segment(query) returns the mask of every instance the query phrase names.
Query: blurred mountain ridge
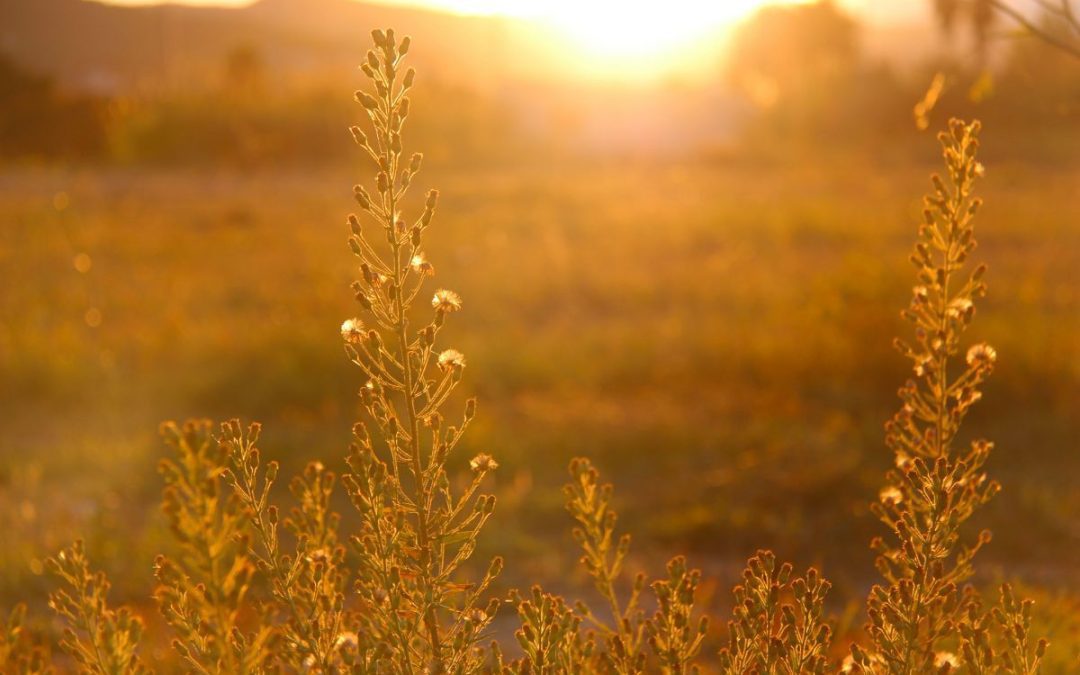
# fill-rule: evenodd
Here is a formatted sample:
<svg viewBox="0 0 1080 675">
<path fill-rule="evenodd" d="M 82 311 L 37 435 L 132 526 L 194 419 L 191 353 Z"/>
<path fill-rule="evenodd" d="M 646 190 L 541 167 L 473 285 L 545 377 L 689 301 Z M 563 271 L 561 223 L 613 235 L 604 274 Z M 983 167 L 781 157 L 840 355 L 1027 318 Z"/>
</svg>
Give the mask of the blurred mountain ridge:
<svg viewBox="0 0 1080 675">
<path fill-rule="evenodd" d="M 262 0 L 241 8 L 167 4 L 148 6 L 107 5 L 90 0 L 0 0 L 0 51 L 27 68 L 52 76 L 64 87 L 110 94 L 139 90 L 184 89 L 218 71 L 231 52 L 241 48 L 255 51 L 276 78 L 340 77 L 352 71 L 368 45 L 367 31 L 376 26 L 396 26 L 423 46 L 411 56 L 412 62 L 434 78 L 456 83 L 467 81 L 479 89 L 503 89 L 521 84 L 566 83 L 582 70 L 558 35 L 527 20 L 493 16 L 461 15 L 425 8 L 350 0 Z M 931 53 L 937 41 L 928 12 L 913 13 L 891 24 L 873 20 L 873 11 L 859 18 L 866 55 L 894 63 L 913 63 Z M 712 61 L 704 64 L 706 71 L 720 71 L 726 44 L 718 38 Z"/>
<path fill-rule="evenodd" d="M 242 48 L 256 51 L 277 78 L 353 71 L 367 46 L 371 26 L 404 26 L 424 48 L 412 56 L 413 61 L 441 77 L 453 78 L 454 72 L 480 68 L 498 55 L 509 66 L 520 51 L 500 48 L 515 21 L 498 18 L 459 16 L 430 10 L 344 0 L 262 0 L 250 6 L 234 8 L 181 5 L 115 6 L 84 0 L 0 0 L 0 50 L 23 66 L 52 76 L 66 87 L 118 93 L 135 89 L 183 87 L 218 69 L 230 52 Z"/>
</svg>

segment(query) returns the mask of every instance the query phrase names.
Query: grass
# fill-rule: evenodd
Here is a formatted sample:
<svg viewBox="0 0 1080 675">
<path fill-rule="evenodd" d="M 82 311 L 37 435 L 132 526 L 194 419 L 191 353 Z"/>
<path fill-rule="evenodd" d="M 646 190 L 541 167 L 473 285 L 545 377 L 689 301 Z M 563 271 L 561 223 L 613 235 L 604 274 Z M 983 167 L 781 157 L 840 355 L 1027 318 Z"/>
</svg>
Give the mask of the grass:
<svg viewBox="0 0 1080 675">
<path fill-rule="evenodd" d="M 654 565 L 670 551 L 690 549 L 693 562 L 727 579 L 755 548 L 768 545 L 783 558 L 822 565 L 840 602 L 862 602 L 871 556 L 864 543 L 879 528 L 865 510 L 889 461 L 880 438 L 907 367 L 888 345 L 903 329 L 896 312 L 909 294 L 907 254 L 928 165 L 833 158 L 813 166 L 657 162 L 432 170 L 423 182 L 441 187 L 441 231 L 427 251 L 469 306 L 448 330 L 448 342 L 473 356 L 466 384 L 480 396 L 483 408 L 459 461 L 484 450 L 499 457 L 498 508 L 481 546 L 506 553 L 509 581 L 579 579 L 572 558 L 551 554 L 567 525 L 558 491 L 566 459 L 587 452 L 618 486 L 623 522 Z M 271 420 L 263 444 L 290 475 L 312 457 L 339 457 L 349 437 L 357 378 L 341 353 L 337 325 L 354 310 L 346 288 L 355 273 L 341 253 L 343 205 L 353 169 L 337 166 L 303 174 L 272 171 L 238 174 L 8 169 L 0 176 L 0 208 L 6 220 L 0 246 L 0 520 L 14 544 L 0 552 L 0 598 L 6 603 L 44 589 L 41 560 L 78 534 L 86 535 L 93 559 L 110 571 L 120 600 L 140 595 L 151 583 L 151 559 L 163 547 L 155 465 L 162 452 L 154 432 L 159 419 L 189 415 Z M 1050 171 L 990 161 L 982 192 L 993 204 L 980 217 L 980 258 L 989 263 L 992 286 L 970 338 L 994 343 L 1002 360 L 969 425 L 998 444 L 988 469 L 1006 488 L 976 519 L 997 536 L 981 557 L 983 571 L 1002 567 L 1061 603 L 1076 595 L 1080 504 L 1070 479 L 1080 470 L 1069 403 L 1078 400 L 1076 265 L 1080 262 L 1074 193 L 1080 166 Z M 85 274 L 73 269 L 78 252 L 91 257 Z"/>
</svg>

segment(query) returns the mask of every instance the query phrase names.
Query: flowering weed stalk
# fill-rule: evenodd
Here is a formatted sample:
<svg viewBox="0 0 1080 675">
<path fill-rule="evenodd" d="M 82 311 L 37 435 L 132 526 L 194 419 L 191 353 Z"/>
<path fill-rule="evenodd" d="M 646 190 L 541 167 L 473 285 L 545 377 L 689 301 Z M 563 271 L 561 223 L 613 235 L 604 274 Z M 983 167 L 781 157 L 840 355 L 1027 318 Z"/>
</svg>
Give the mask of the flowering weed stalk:
<svg viewBox="0 0 1080 675">
<path fill-rule="evenodd" d="M 409 114 L 415 72 L 402 66 L 411 43 L 408 37 L 398 41 L 393 31 L 373 31 L 375 45 L 361 68 L 372 88 L 355 94 L 370 121 L 370 132 L 353 126 L 352 137 L 375 165 L 374 192 L 358 184 L 353 190 L 362 215 L 349 217 L 351 248 L 360 261 L 360 277 L 352 286 L 364 316 L 346 321 L 341 327 L 347 353 L 368 379 L 360 394 L 368 419 L 356 425 L 345 486 L 361 518 L 360 530 L 351 540 L 362 560 L 355 585 L 361 601 L 361 633 L 378 642 L 385 672 L 471 672 L 477 669 L 480 657 L 474 647 L 490 623 L 499 603 L 483 601 L 484 593 L 501 568 L 501 559 L 494 559 L 481 579 L 470 583 L 458 579 L 460 568 L 472 556 L 480 530 L 494 511 L 495 497 L 478 492 L 484 479 L 498 464 L 487 454 L 476 455 L 469 464 L 474 477 L 461 491 L 454 491 L 447 464 L 476 412 L 476 400 L 466 401 L 458 424 L 447 424 L 442 411 L 461 380 L 467 359 L 454 348 L 437 348 L 437 338 L 448 316 L 462 308 L 461 298 L 451 290 L 437 289 L 431 297 L 432 316 L 419 326 L 411 322 L 435 269 L 422 248 L 437 205 L 438 192 L 429 191 L 419 216 L 409 222 L 403 210 L 404 199 L 422 164 L 422 154 L 404 155 L 403 128 Z"/>
<path fill-rule="evenodd" d="M 988 672 L 994 661 L 975 593 L 961 588 L 973 574 L 972 560 L 979 549 L 991 539 L 987 530 L 966 542 L 960 527 L 1001 489 L 998 483 L 987 478 L 983 468 L 993 444 L 982 439 L 960 448 L 956 440 L 963 419 L 982 395 L 981 388 L 998 358 L 994 348 L 982 342 L 963 349 L 962 337 L 975 314 L 975 301 L 985 295 L 984 264 L 968 271 L 969 256 L 976 246 L 973 222 L 982 202 L 972 194 L 975 182 L 985 171 L 977 159 L 979 124 L 953 120 L 941 137 L 947 177 L 932 176 L 934 191 L 925 198 L 924 219 L 912 257 L 918 279 L 910 306 L 902 313 L 914 326 L 914 343 L 898 340 L 897 348 L 913 362 L 913 377 L 898 391 L 903 405 L 886 427 L 886 444 L 894 451 L 896 468 L 890 472 L 873 511 L 892 532 L 896 540 L 874 539 L 871 547 L 878 553 L 876 564 L 886 583 L 872 588 L 867 604 L 872 650 L 853 647 L 853 666 L 865 671 L 905 675 L 965 667 L 972 672 Z M 1009 641 L 1001 658 L 1008 662 L 1030 663 L 1028 656 L 1017 651 L 1027 648 L 1025 623 L 1022 638 Z"/>
</svg>

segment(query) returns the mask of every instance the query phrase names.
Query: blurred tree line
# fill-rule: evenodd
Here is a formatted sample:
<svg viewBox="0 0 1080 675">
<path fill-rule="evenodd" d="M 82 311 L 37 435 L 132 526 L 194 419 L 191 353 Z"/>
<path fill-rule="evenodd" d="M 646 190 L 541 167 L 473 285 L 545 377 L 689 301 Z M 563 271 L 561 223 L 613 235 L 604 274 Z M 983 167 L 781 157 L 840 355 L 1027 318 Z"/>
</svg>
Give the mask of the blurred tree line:
<svg viewBox="0 0 1080 675">
<path fill-rule="evenodd" d="M 34 156 L 46 158 L 92 158 L 102 155 L 106 144 L 104 117 L 106 101 L 90 95 L 69 95 L 62 92 L 51 78 L 27 72 L 0 52 L 0 154 L 0 158 Z"/>
<path fill-rule="evenodd" d="M 31 73 L 0 54 L 0 159 L 89 160 L 139 164 L 196 164 L 213 163 L 249 167 L 284 162 L 322 162 L 355 158 L 347 128 L 358 120 L 357 104 L 335 84 L 270 85 L 271 77 L 259 51 L 240 45 L 224 56 L 218 73 L 201 86 L 136 96 L 118 95 L 65 94 L 52 78 Z M 461 86 L 432 81 L 413 101 L 431 112 L 411 124 L 410 141 L 424 148 L 428 156 L 453 155 L 483 160 L 495 154 L 512 152 L 512 144 L 491 141 L 514 137 L 512 115 L 497 104 Z"/>
<path fill-rule="evenodd" d="M 1080 61 L 1068 49 L 1080 36 L 1080 25 L 1066 0 L 1058 7 L 1046 0 L 1044 18 L 1011 41 L 994 40 L 1006 4 L 1001 0 L 931 0 L 941 25 L 939 55 L 908 71 L 866 56 L 860 24 L 831 0 L 812 3 L 766 6 L 741 26 L 730 45 L 722 85 L 738 91 L 748 103 L 739 136 L 745 148 L 796 143 L 842 147 L 889 140 L 914 129 L 913 109 L 919 101 L 922 115 L 932 114 L 936 123 L 952 115 L 980 117 L 1017 147 L 1037 152 L 1056 147 L 1064 129 L 1074 139 L 1080 122 Z M 256 48 L 240 45 L 222 56 L 217 70 L 197 87 L 179 88 L 136 96 L 65 93 L 51 78 L 30 73 L 0 54 L 0 157 L 112 161 L 126 163 L 256 165 L 347 160 L 355 156 L 344 129 L 356 120 L 357 108 L 336 82 L 275 82 L 262 54 Z M 436 159 L 453 155 L 455 161 L 491 162 L 575 147 L 558 124 L 535 122 L 575 104 L 573 95 L 524 94 L 514 102 L 446 82 L 429 82 L 413 103 L 426 113 L 413 121 L 410 140 Z M 998 51 L 989 58 L 991 41 Z"/>
<path fill-rule="evenodd" d="M 726 78 L 758 112 L 747 130 L 751 141 L 800 141 L 841 146 L 882 139 L 913 128 L 913 107 L 921 100 L 920 112 L 944 120 L 951 116 L 979 117 L 1019 146 L 1035 137 L 1059 137 L 1064 131 L 1073 141 L 1080 141 L 1080 63 L 1073 50 L 1079 28 L 1066 0 L 1059 9 L 1047 6 L 1039 24 L 1019 24 L 1024 32 L 1001 44 L 1000 62 L 991 64 L 990 43 L 1000 19 L 1002 3 L 991 0 L 933 0 L 941 31 L 938 54 L 907 74 L 883 62 L 873 62 L 861 51 L 859 24 L 831 0 L 807 4 L 767 6 L 756 13 L 735 36 L 726 68 Z M 968 52 L 950 48 L 962 39 L 957 33 L 963 24 L 970 28 Z"/>
</svg>

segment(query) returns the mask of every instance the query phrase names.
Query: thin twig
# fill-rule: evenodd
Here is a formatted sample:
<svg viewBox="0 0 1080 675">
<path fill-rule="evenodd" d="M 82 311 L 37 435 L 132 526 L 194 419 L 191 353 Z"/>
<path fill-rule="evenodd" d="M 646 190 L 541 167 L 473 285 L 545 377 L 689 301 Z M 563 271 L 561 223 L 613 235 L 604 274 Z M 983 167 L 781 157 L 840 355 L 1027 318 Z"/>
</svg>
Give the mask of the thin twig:
<svg viewBox="0 0 1080 675">
<path fill-rule="evenodd" d="M 1019 24 L 1028 32 L 1046 43 L 1063 51 L 1076 59 L 1080 60 L 1080 46 L 1071 44 L 1046 31 L 1034 23 L 1022 13 L 1002 0 L 990 0 L 993 7 Z M 1076 19 L 1067 1 L 1063 0 L 1063 5 L 1070 13 L 1070 24 L 1077 26 Z"/>
</svg>

